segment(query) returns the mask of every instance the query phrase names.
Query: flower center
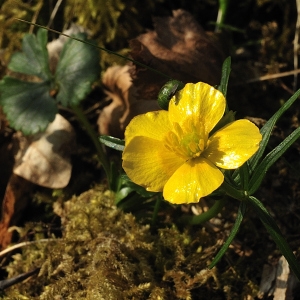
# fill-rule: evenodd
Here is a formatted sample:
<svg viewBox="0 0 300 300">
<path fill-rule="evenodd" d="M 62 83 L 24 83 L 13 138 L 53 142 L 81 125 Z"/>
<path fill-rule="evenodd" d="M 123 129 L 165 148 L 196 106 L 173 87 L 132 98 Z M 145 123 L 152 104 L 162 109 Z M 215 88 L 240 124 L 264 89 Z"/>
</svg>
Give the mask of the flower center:
<svg viewBox="0 0 300 300">
<path fill-rule="evenodd" d="M 199 157 L 203 151 L 206 147 L 208 137 L 205 135 L 204 128 L 201 122 L 198 121 L 196 124 L 189 119 L 182 124 L 176 123 L 178 122 L 173 123 L 173 130 L 167 133 L 164 139 L 164 144 L 167 149 L 175 153 L 179 156 L 186 160 Z"/>
</svg>

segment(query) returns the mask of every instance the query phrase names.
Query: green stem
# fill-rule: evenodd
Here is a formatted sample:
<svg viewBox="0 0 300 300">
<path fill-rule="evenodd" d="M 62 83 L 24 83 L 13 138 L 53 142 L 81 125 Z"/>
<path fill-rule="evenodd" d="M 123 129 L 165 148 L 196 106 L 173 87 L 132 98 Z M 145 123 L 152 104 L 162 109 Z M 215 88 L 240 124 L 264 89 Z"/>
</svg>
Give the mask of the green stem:
<svg viewBox="0 0 300 300">
<path fill-rule="evenodd" d="M 225 24 L 224 23 L 228 7 L 229 3 L 230 0 L 219 0 L 219 9 L 217 19 L 216 30 L 214 31 L 218 31 L 223 27 L 221 26 Z"/>
<path fill-rule="evenodd" d="M 180 221 L 183 223 L 185 223 L 191 225 L 198 225 L 210 220 L 211 219 L 216 216 L 217 216 L 217 214 L 221 212 L 222 208 L 225 206 L 226 202 L 226 197 L 222 198 L 222 199 L 215 201 L 214 205 L 207 211 L 196 216 L 191 216 L 193 217 L 186 216 L 182 217 Z"/>
<path fill-rule="evenodd" d="M 231 185 L 226 182 L 226 180 L 225 180 L 222 185 L 221 187 L 226 193 L 228 195 L 233 198 L 241 201 L 246 200 L 248 196 L 247 197 L 246 191 L 240 190 L 235 188 Z"/>
<path fill-rule="evenodd" d="M 229 247 L 237 233 L 241 224 L 247 208 L 247 202 L 245 201 L 241 201 L 240 204 L 237 214 L 235 222 L 231 231 L 226 241 L 221 248 L 211 263 L 208 267 L 210 269 L 212 269 L 218 262 L 223 256 Z"/>
<path fill-rule="evenodd" d="M 111 182 L 110 169 L 108 161 L 101 144 L 96 133 L 80 107 L 78 106 L 72 106 L 71 108 L 74 113 L 85 129 L 87 133 L 91 139 L 96 149 L 98 158 L 106 174 L 109 184 L 110 186 Z"/>
</svg>

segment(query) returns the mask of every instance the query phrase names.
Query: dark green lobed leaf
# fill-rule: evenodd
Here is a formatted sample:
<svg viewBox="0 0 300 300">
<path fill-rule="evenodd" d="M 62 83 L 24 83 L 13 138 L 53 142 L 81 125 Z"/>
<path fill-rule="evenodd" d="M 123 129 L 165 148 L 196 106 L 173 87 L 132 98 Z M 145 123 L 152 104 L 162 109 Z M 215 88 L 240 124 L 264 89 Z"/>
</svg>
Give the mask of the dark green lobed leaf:
<svg viewBox="0 0 300 300">
<path fill-rule="evenodd" d="M 10 77 L 5 77 L 0 83 L 0 93 L 1 91 L 0 103 L 12 127 L 17 130 L 21 130 L 25 134 L 34 134 L 38 132 L 43 131 L 47 128 L 48 124 L 53 121 L 57 112 L 57 107 L 54 99 L 49 94 L 49 83 L 45 82 L 26 82 Z"/>
<path fill-rule="evenodd" d="M 92 89 L 92 85 L 100 74 L 99 53 L 97 48 L 75 40 L 71 39 L 64 45 L 56 71 L 55 76 L 56 83 L 59 88 L 57 99 L 63 106 L 71 106 L 76 105 L 90 93 Z M 75 37 L 85 40 L 87 35 L 81 34 L 77 35 Z"/>
<path fill-rule="evenodd" d="M 47 30 L 40 29 L 36 36 L 32 34 L 26 34 L 23 39 L 22 44 L 22 52 L 18 52 L 13 55 L 9 64 L 9 69 L 13 71 L 29 75 L 33 75 L 38 77 L 45 81 L 50 80 L 51 76 L 52 76 L 49 67 L 48 52 L 46 47 L 47 41 Z"/>
</svg>

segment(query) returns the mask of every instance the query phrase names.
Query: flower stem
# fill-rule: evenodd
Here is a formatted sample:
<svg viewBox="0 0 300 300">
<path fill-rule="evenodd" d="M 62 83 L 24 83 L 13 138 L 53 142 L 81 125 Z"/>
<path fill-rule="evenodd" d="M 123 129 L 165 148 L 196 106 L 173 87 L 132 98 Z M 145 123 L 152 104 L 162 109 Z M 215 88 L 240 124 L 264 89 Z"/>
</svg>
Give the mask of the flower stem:
<svg viewBox="0 0 300 300">
<path fill-rule="evenodd" d="M 217 32 L 220 31 L 220 30 L 224 24 L 224 22 L 226 15 L 229 3 L 229 0 L 219 0 L 219 7 L 216 25 L 215 31 Z"/>
<path fill-rule="evenodd" d="M 248 197 L 247 192 L 239 189 L 237 189 L 230 184 L 226 182 L 226 179 L 222 184 L 221 186 L 222 190 L 226 192 L 227 195 L 235 199 L 242 201 L 246 200 Z"/>
<path fill-rule="evenodd" d="M 106 174 L 109 184 L 110 185 L 111 184 L 111 180 L 109 163 L 106 156 L 105 155 L 102 145 L 100 142 L 96 133 L 80 107 L 81 106 L 75 106 L 75 105 L 71 107 L 78 120 L 79 120 L 85 129 L 87 133 L 91 139 L 96 149 L 98 158 Z"/>
<path fill-rule="evenodd" d="M 228 197 L 223 197 L 222 199 L 218 200 L 216 200 L 213 206 L 207 211 L 196 216 L 188 217 L 186 216 L 182 217 L 180 221 L 183 223 L 185 223 L 191 225 L 198 225 L 203 223 L 211 219 L 217 215 L 221 211 L 224 206 L 226 202 L 226 198 Z"/>
</svg>

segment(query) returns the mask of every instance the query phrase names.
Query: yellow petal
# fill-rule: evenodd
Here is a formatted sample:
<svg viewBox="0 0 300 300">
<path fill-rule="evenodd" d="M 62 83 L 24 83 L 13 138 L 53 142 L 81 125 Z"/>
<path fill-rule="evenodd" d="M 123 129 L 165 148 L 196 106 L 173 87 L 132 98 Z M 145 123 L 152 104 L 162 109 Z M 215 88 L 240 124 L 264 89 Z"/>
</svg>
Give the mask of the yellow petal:
<svg viewBox="0 0 300 300">
<path fill-rule="evenodd" d="M 200 201 L 200 198 L 209 195 L 221 185 L 224 179 L 224 177 L 222 173 L 217 167 L 207 160 L 203 158 L 199 158 L 197 159 L 191 160 L 185 163 L 179 168 L 176 171 L 167 182 L 163 190 L 163 195 L 166 200 L 174 204 L 195 203 Z"/>
<path fill-rule="evenodd" d="M 165 148 L 161 142 L 147 137 L 142 137 L 138 136 L 131 139 L 128 145 L 126 145 L 122 156 L 123 162 L 123 169 L 131 180 L 135 183 L 144 187 L 150 191 L 159 192 L 163 191 L 163 187 L 167 181 L 172 175 L 184 162 L 184 160 L 180 158 Z"/>
<path fill-rule="evenodd" d="M 171 100 L 169 104 L 169 116 L 171 123 L 176 122 L 181 123 L 185 121 L 188 117 L 192 119 L 196 124 L 200 122 L 205 126 L 205 132 L 208 136 L 209 133 L 222 117 L 225 109 L 226 101 L 222 93 L 211 86 L 203 82 L 199 82 L 195 84 L 190 83 L 186 84 L 184 88 L 175 95 Z"/>
<path fill-rule="evenodd" d="M 168 111 L 159 111 L 149 112 L 145 114 L 139 115 L 133 118 L 130 122 L 126 128 L 125 133 L 125 144 L 127 144 L 136 136 L 143 136 L 151 138 L 157 140 L 162 140 L 163 136 L 170 130 L 170 123 L 168 117 Z"/>
<path fill-rule="evenodd" d="M 258 150 L 260 141 L 261 141 L 262 137 L 257 126 L 256 126 L 248 120 L 242 119 L 233 122 L 222 128 L 210 137 L 208 147 L 202 154 L 205 157 L 215 164 L 217 166 L 221 168 L 228 169 L 234 169 L 242 165 L 246 161 Z"/>
</svg>

